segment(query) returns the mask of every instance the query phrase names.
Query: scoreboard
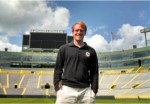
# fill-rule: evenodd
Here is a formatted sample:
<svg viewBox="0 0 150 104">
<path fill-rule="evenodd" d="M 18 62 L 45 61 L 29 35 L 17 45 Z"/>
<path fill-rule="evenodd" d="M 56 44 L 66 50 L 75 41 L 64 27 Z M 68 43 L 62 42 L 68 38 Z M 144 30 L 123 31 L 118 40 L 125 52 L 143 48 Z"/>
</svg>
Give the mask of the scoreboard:
<svg viewBox="0 0 150 104">
<path fill-rule="evenodd" d="M 31 31 L 29 40 L 30 42 L 30 48 L 41 48 L 52 49 L 56 49 L 60 47 L 61 45 L 66 44 L 67 34 L 65 33 L 51 33 L 37 32 L 32 32 Z"/>
</svg>

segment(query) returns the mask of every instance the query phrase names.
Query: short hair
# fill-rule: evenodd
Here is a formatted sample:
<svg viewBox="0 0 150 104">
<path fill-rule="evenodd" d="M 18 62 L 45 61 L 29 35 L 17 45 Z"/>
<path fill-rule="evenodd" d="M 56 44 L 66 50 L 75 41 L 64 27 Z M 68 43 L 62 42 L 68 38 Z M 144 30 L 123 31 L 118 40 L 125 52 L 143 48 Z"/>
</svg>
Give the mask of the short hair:
<svg viewBox="0 0 150 104">
<path fill-rule="evenodd" d="M 79 25 L 84 28 L 86 34 L 87 28 L 87 27 L 85 23 L 81 21 L 76 23 L 72 26 L 72 32 L 74 30 L 74 26 L 78 24 Z"/>
</svg>

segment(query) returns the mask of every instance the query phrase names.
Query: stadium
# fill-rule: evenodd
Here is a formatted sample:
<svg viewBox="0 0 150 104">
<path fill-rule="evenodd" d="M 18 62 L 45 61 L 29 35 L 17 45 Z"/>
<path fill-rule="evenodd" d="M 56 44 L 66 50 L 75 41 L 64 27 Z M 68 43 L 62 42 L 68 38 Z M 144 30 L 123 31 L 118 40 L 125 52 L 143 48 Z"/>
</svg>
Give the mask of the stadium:
<svg viewBox="0 0 150 104">
<path fill-rule="evenodd" d="M 61 45 L 72 41 L 73 37 L 71 36 L 67 36 L 67 33 L 64 31 L 40 30 L 31 30 L 30 34 L 24 34 L 22 40 L 22 52 L 9 52 L 7 48 L 5 48 L 5 51 L 0 51 L 0 96 L 1 100 L 0 103 L 8 103 L 9 101 L 4 99 L 9 98 L 10 102 L 16 102 L 15 98 L 32 98 L 31 103 L 35 101 L 33 101 L 35 98 L 37 103 L 54 103 L 55 99 L 55 94 L 53 86 L 53 73 L 58 49 Z M 99 65 L 99 90 L 97 96 L 97 103 L 100 103 L 102 100 L 102 103 L 106 102 L 109 103 L 117 100 L 120 101 L 119 104 L 123 101 L 123 99 L 129 100 L 136 100 L 128 102 L 133 103 L 150 102 L 150 46 L 139 48 L 133 45 L 133 49 L 119 51 L 109 52 L 101 52 L 97 53 Z M 26 103 L 29 101 L 21 100 L 21 103 Z M 37 98 L 43 98 L 47 100 L 40 100 Z"/>
</svg>

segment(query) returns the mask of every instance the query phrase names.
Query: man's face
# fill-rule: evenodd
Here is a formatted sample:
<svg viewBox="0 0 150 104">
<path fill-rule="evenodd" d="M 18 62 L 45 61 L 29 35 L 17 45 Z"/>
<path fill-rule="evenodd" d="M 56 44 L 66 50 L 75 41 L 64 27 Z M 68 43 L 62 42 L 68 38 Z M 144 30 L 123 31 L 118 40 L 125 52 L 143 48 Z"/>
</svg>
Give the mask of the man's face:
<svg viewBox="0 0 150 104">
<path fill-rule="evenodd" d="M 83 41 L 84 35 L 85 35 L 85 31 L 83 27 L 82 27 L 78 24 L 77 23 L 74 27 L 74 28 L 72 32 L 74 39 L 74 40 L 79 41 Z"/>
</svg>

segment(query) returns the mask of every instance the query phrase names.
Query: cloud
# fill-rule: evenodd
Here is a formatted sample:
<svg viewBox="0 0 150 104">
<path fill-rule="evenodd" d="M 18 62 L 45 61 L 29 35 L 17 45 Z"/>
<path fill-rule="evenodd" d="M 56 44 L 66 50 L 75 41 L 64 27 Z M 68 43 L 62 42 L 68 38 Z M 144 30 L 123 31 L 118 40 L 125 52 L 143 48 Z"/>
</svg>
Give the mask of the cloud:
<svg viewBox="0 0 150 104">
<path fill-rule="evenodd" d="M 123 49 L 130 49 L 134 46 L 132 45 L 136 45 L 138 47 L 143 47 L 144 45 L 144 40 L 145 42 L 144 38 L 145 39 L 143 34 L 141 33 L 140 32 L 141 28 L 142 29 L 144 28 L 141 26 L 132 26 L 129 24 L 123 24 L 121 28 L 118 30 L 118 34 L 120 34 L 120 35 L 123 40 L 123 41 L 122 45 Z"/>
<path fill-rule="evenodd" d="M 22 48 L 17 46 L 18 45 L 12 44 L 11 43 L 10 45 L 9 40 L 7 36 L 0 36 L 0 40 L 1 38 L 0 42 L 1 48 L 0 46 L 0 51 L 4 51 L 6 47 L 8 50 L 8 51 L 19 52 L 20 52 Z"/>
<path fill-rule="evenodd" d="M 84 40 L 98 52 L 102 52 L 115 51 L 131 49 L 133 48 L 133 45 L 135 45 L 139 48 L 140 47 L 144 47 L 145 45 L 145 38 L 143 34 L 141 33 L 140 32 L 141 28 L 142 29 L 144 28 L 141 26 L 133 26 L 129 24 L 123 24 L 118 30 L 115 35 L 118 35 L 120 38 L 116 38 L 118 36 L 115 36 L 115 38 L 115 39 L 111 41 L 107 41 L 101 34 L 98 34 L 87 36 L 86 35 Z M 149 37 L 147 33 L 147 39 L 150 39 L 150 35 Z"/>
<path fill-rule="evenodd" d="M 109 45 L 107 44 L 109 44 L 105 38 L 101 35 L 100 34 L 96 34 L 92 36 L 85 36 L 84 40 L 88 43 L 86 44 L 88 44 L 96 50 L 97 52 L 108 51 L 109 47 Z"/>
<path fill-rule="evenodd" d="M 95 28 L 91 27 L 89 27 L 87 31 L 87 35 L 92 35 L 96 32 L 100 30 L 102 30 L 106 28 L 108 26 L 106 26 L 102 25 L 104 26 L 99 26 Z"/>
<path fill-rule="evenodd" d="M 7 38 L 9 40 L 4 42 L 1 38 L 0 41 L 0 42 L 4 44 L 4 46 L 11 46 L 12 44 L 12 47 L 8 47 L 11 49 L 9 50 L 14 50 L 11 48 L 15 47 L 19 47 L 16 49 L 20 49 L 22 47 L 15 44 L 10 43 L 9 38 L 15 36 L 25 34 L 23 33 L 28 32 L 32 29 L 40 29 L 59 30 L 66 30 L 68 26 L 70 17 L 69 10 L 65 8 L 61 7 L 57 7 L 53 8 L 49 7 L 46 1 L 47 0 L 39 0 L 41 1 L 35 0 L 28 1 L 20 0 L 0 0 L 0 35 Z M 17 41 L 22 41 L 22 38 L 19 38 L 21 39 Z M 1 50 L 4 50 L 2 49 L 4 48 L 0 47 Z"/>
</svg>

